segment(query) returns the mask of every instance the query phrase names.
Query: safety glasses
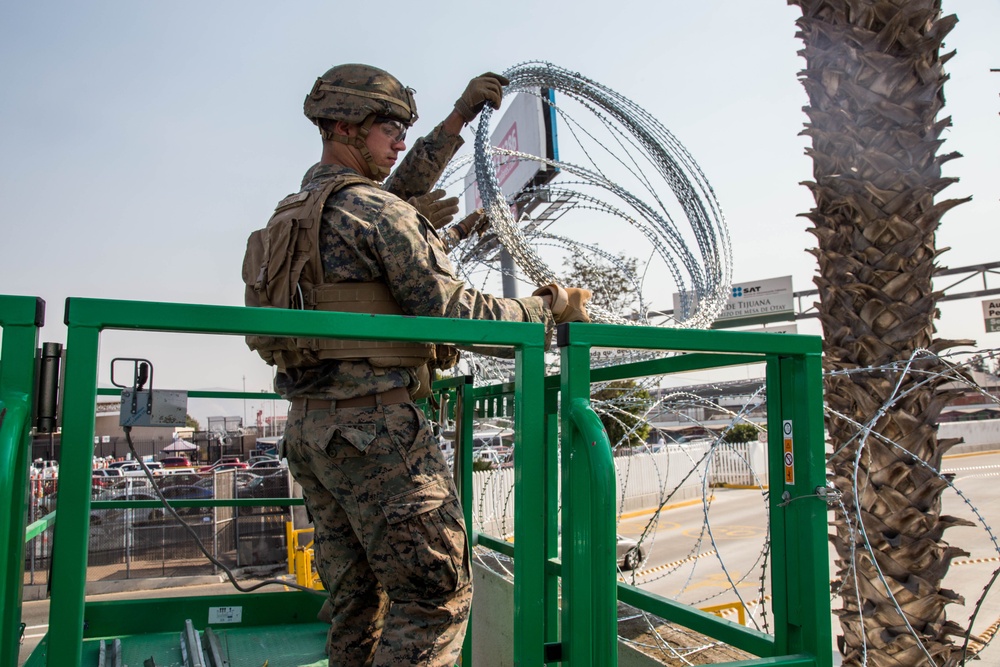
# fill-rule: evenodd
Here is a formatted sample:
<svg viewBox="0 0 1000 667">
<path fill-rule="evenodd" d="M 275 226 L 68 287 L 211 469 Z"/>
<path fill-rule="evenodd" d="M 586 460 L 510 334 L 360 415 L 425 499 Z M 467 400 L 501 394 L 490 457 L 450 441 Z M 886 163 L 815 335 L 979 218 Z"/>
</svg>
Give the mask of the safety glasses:
<svg viewBox="0 0 1000 667">
<path fill-rule="evenodd" d="M 395 143 L 405 141 L 408 128 L 404 124 L 397 120 L 389 118 L 377 117 L 373 124 L 379 127 L 382 132 Z"/>
</svg>

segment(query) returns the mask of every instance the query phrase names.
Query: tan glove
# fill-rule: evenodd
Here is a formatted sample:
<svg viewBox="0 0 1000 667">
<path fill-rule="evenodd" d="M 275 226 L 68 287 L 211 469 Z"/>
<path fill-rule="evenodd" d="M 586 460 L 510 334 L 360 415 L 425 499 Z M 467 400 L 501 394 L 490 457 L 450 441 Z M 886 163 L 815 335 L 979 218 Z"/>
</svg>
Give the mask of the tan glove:
<svg viewBox="0 0 1000 667">
<path fill-rule="evenodd" d="M 483 209 L 478 209 L 458 223 L 447 228 L 440 233 L 440 237 L 446 251 L 450 252 L 455 248 L 474 231 L 478 229 L 480 237 L 489 226 L 489 221 L 488 217 L 484 215 Z"/>
<path fill-rule="evenodd" d="M 459 232 L 460 238 L 464 239 L 470 236 L 473 231 L 477 231 L 480 237 L 490 226 L 490 222 L 489 217 L 485 215 L 484 209 L 480 208 L 475 211 L 455 225 Z"/>
<path fill-rule="evenodd" d="M 480 208 L 476 210 L 471 214 L 458 223 L 441 232 L 441 240 L 446 250 L 450 252 L 474 231 L 478 231 L 480 239 L 490 224 L 489 217 L 484 214 L 484 210 Z"/>
<path fill-rule="evenodd" d="M 450 223 L 459 209 L 459 197 L 444 198 L 446 192 L 442 189 L 437 189 L 423 195 L 411 197 L 408 201 L 421 214 L 430 222 L 435 229 L 440 229 Z"/>
<path fill-rule="evenodd" d="M 502 87 L 510 84 L 506 77 L 491 72 L 487 72 L 472 79 L 459 99 L 455 102 L 455 109 L 466 123 L 471 122 L 480 112 L 487 102 L 494 110 L 499 109 L 502 101 Z"/>
<path fill-rule="evenodd" d="M 550 307 L 557 324 L 569 322 L 591 322 L 585 307 L 586 302 L 592 297 L 592 291 L 581 288 L 564 288 L 554 283 L 537 289 L 531 296 L 549 296 L 551 300 Z"/>
<path fill-rule="evenodd" d="M 454 367 L 460 359 L 460 352 L 458 348 L 452 345 L 440 344 L 435 344 L 434 349 L 435 359 L 429 364 L 431 368 L 435 369 L 446 370 Z"/>
</svg>

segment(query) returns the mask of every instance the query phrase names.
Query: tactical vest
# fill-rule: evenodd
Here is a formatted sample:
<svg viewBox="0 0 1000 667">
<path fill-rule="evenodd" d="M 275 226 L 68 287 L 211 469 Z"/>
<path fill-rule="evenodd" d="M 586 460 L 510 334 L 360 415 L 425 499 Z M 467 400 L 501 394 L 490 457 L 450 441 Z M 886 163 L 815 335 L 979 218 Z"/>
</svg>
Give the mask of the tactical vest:
<svg viewBox="0 0 1000 667">
<path fill-rule="evenodd" d="M 354 174 L 337 174 L 325 183 L 322 189 L 289 195 L 280 202 L 265 228 L 254 231 L 248 239 L 243 268 L 246 306 L 382 314 L 404 314 L 386 284 L 380 282 L 325 283 L 319 244 L 319 232 L 323 207 L 329 196 L 347 186 L 361 184 L 372 186 L 374 182 Z M 291 368 L 314 366 L 324 360 L 366 360 L 376 367 L 419 367 L 434 357 L 434 345 L 394 341 L 369 341 L 346 339 L 246 336 L 247 345 L 267 362 L 282 371 Z"/>
</svg>

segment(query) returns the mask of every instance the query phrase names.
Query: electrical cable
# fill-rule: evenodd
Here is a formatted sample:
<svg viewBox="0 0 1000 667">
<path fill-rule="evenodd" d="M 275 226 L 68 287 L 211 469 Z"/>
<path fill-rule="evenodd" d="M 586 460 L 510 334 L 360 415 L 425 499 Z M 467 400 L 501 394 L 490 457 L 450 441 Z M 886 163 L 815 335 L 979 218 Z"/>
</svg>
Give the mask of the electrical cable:
<svg viewBox="0 0 1000 667">
<path fill-rule="evenodd" d="M 211 563 L 224 571 L 231 584 L 239 591 L 245 593 L 252 592 L 269 585 L 278 585 L 295 589 L 326 597 L 328 597 L 328 592 L 277 579 L 267 579 L 248 587 L 241 586 L 230 568 L 213 556 L 204 545 L 194 529 L 185 521 L 169 503 L 160 490 L 152 473 L 143 460 L 138 456 L 131 438 L 131 426 L 125 425 L 123 429 L 128 447 L 133 457 L 139 464 L 150 483 L 154 493 L 169 513 L 189 534 L 194 540 L 199 549 Z"/>
</svg>

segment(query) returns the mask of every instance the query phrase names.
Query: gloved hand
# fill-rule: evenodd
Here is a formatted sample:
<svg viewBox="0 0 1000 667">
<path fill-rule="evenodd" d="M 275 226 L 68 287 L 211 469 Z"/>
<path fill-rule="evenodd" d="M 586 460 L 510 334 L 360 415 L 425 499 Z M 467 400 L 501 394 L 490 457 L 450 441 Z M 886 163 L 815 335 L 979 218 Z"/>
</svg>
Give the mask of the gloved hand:
<svg viewBox="0 0 1000 667">
<path fill-rule="evenodd" d="M 510 84 L 506 77 L 491 72 L 487 72 L 472 79 L 459 99 L 455 102 L 455 109 L 466 123 L 471 122 L 480 112 L 487 101 L 494 110 L 499 109 L 502 101 L 502 87 Z"/>
<path fill-rule="evenodd" d="M 411 197 L 408 201 L 421 214 L 428 219 L 435 229 L 440 229 L 450 223 L 459 209 L 459 197 L 444 198 L 445 190 L 437 189 L 423 195 Z"/>
<path fill-rule="evenodd" d="M 454 346 L 445 344 L 435 344 L 434 349 L 435 359 L 430 362 L 430 368 L 435 369 L 446 370 L 454 367 L 458 362 L 460 358 L 460 352 L 458 348 Z"/>
<path fill-rule="evenodd" d="M 585 307 L 586 302 L 592 297 L 592 291 L 581 288 L 564 288 L 556 284 L 552 284 L 538 288 L 531 296 L 549 296 L 551 300 L 550 305 L 556 324 L 560 324 L 568 322 L 591 322 Z"/>
<path fill-rule="evenodd" d="M 455 225 L 459 233 L 460 239 L 464 239 L 471 235 L 472 231 L 478 231 L 480 238 L 490 225 L 490 220 L 485 214 L 484 209 L 479 208 Z"/>
</svg>

